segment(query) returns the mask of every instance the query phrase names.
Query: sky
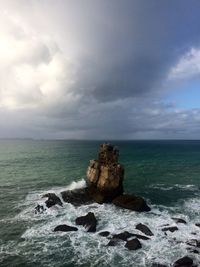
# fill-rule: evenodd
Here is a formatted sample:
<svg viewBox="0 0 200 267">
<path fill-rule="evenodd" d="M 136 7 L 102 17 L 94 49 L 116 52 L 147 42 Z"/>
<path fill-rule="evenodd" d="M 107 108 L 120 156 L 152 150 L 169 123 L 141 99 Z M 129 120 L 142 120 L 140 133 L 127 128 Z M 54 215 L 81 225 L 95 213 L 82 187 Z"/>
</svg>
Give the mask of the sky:
<svg viewBox="0 0 200 267">
<path fill-rule="evenodd" d="M 200 139 L 200 0 L 176 0 L 172 1 L 158 0 L 8 0 L 0 0 L 0 138 L 68 139 L 99 139 L 103 140 L 122 139 Z"/>
</svg>

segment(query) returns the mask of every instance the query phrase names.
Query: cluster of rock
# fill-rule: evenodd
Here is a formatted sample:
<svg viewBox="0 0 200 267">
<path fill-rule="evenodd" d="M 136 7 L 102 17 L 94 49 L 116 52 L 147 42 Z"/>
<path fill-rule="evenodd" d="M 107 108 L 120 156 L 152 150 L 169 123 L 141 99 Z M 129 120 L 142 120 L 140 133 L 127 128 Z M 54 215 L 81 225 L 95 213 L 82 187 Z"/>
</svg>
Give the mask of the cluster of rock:
<svg viewBox="0 0 200 267">
<path fill-rule="evenodd" d="M 142 234 L 132 233 L 125 231 L 117 234 L 113 234 L 108 231 L 103 231 L 98 233 L 101 237 L 106 237 L 108 240 L 107 246 L 113 247 L 124 242 L 124 247 L 131 251 L 141 249 L 142 247 L 140 240 L 150 240 L 152 236 L 154 236 L 153 232 L 148 228 L 150 227 L 140 223 L 136 225 L 135 229 L 143 233 Z M 96 229 L 98 222 L 93 212 L 89 212 L 87 215 L 76 218 L 75 223 L 84 227 L 87 232 L 92 232 L 92 233 L 96 232 Z M 187 256 L 185 256 L 177 260 L 172 266 L 175 267 L 198 267 L 193 264 L 193 259 Z M 60 231 L 65 232 L 74 231 L 78 231 L 77 227 L 65 225 L 58 225 L 54 230 L 54 232 Z M 191 240 L 186 243 L 192 247 L 200 248 L 200 242 L 196 240 Z M 171 227 L 161 228 L 165 233 L 168 231 L 172 232 L 176 231 Z M 151 267 L 166 267 L 168 266 L 158 263 L 154 263 Z M 186 223 L 184 219 L 174 218 L 177 223 Z M 198 250 L 195 251 L 199 253 Z"/>
</svg>

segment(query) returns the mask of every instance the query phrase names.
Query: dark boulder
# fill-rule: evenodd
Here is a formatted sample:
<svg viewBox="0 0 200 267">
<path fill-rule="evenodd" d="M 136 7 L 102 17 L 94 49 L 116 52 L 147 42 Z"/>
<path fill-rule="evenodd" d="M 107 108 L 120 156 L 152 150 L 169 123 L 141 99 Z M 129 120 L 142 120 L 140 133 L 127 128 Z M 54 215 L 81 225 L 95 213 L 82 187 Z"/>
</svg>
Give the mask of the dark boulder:
<svg viewBox="0 0 200 267">
<path fill-rule="evenodd" d="M 58 196 L 54 193 L 48 193 L 42 196 L 45 198 L 45 197 L 48 198 L 45 202 L 46 206 L 49 208 L 55 205 L 63 206 L 63 204 Z"/>
<path fill-rule="evenodd" d="M 78 217 L 75 221 L 77 225 L 81 225 L 85 227 L 87 230 L 87 232 L 96 232 L 96 229 L 97 221 L 95 216 L 94 213 L 90 212 L 88 214 L 84 216 Z"/>
<path fill-rule="evenodd" d="M 54 228 L 54 232 L 61 231 L 63 232 L 76 231 L 79 229 L 77 228 L 72 226 L 64 225 L 66 224 L 62 225 L 59 225 Z"/>
<path fill-rule="evenodd" d="M 130 250 L 136 250 L 141 248 L 142 247 L 140 241 L 136 238 L 134 239 L 128 240 L 125 245 L 125 247 L 129 249 Z"/>
<path fill-rule="evenodd" d="M 90 196 L 87 188 L 82 188 L 80 189 L 70 190 L 61 192 L 62 197 L 64 202 L 67 202 L 73 204 L 75 206 L 85 205 L 90 204 L 94 202 Z"/>
<path fill-rule="evenodd" d="M 120 207 L 134 211 L 141 212 L 149 211 L 151 210 L 150 208 L 142 197 L 126 194 L 116 197 L 113 201 L 113 204 Z"/>
<path fill-rule="evenodd" d="M 194 224 L 198 227 L 200 227 L 200 223 L 198 223 Z"/>
<path fill-rule="evenodd" d="M 178 230 L 178 227 L 174 226 L 172 227 L 168 227 L 162 228 L 162 231 L 164 232 L 171 231 L 169 232 L 174 232 Z"/>
<path fill-rule="evenodd" d="M 104 232 L 100 232 L 99 235 L 105 237 L 109 236 L 110 234 L 110 232 L 108 231 L 102 231 Z"/>
<path fill-rule="evenodd" d="M 185 223 L 187 222 L 183 219 L 179 218 L 173 218 L 175 217 L 171 218 L 177 223 L 187 224 Z"/>
<path fill-rule="evenodd" d="M 141 231 L 142 232 L 146 235 L 149 236 L 153 236 L 154 235 L 149 228 L 145 225 L 140 223 L 141 224 L 137 224 L 136 226 L 136 229 Z"/>
<path fill-rule="evenodd" d="M 173 266 L 176 267 L 192 267 L 193 265 L 193 261 L 190 257 L 186 256 L 182 258 L 181 258 L 175 262 Z"/>
</svg>

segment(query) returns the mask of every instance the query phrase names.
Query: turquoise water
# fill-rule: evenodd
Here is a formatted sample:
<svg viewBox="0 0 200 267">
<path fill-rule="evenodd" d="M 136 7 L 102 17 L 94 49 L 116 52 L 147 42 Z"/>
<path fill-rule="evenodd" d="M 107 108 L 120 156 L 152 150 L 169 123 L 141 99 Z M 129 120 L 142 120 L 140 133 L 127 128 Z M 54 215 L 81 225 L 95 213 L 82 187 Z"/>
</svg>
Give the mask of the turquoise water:
<svg viewBox="0 0 200 267">
<path fill-rule="evenodd" d="M 125 191 L 144 196 L 152 207 L 152 212 L 143 214 L 120 210 L 110 205 L 92 205 L 76 208 L 69 204 L 65 204 L 63 208 L 55 207 L 43 214 L 34 214 L 34 207 L 41 201 L 41 196 L 46 192 L 54 192 L 58 193 L 64 189 L 83 186 L 88 161 L 96 157 L 100 141 L 62 141 L 0 140 L 0 147 L 0 266 L 113 266 L 134 266 L 151 266 L 151 263 L 156 261 L 168 264 L 185 254 L 190 255 L 184 242 L 192 238 L 191 231 L 200 236 L 199 229 L 193 224 L 200 221 L 200 141 L 117 141 L 111 142 L 120 148 L 120 162 L 125 166 Z M 156 234 L 151 241 L 144 243 L 142 249 L 135 252 L 128 251 L 122 246 L 111 248 L 106 247 L 107 240 L 95 234 L 87 234 L 82 228 L 76 233 L 53 233 L 54 226 L 64 222 L 73 225 L 76 217 L 89 211 L 93 211 L 98 218 L 99 223 L 97 231 L 106 230 L 117 232 L 124 230 L 133 231 L 136 223 L 141 222 L 148 224 Z M 174 215 L 187 219 L 188 225 L 181 225 L 179 231 L 168 236 L 167 238 L 160 233 L 159 229 L 164 223 L 175 224 L 171 219 Z M 197 255 L 190 254 L 196 262 L 200 260 Z M 173 243 L 174 238 L 184 243 Z"/>
</svg>

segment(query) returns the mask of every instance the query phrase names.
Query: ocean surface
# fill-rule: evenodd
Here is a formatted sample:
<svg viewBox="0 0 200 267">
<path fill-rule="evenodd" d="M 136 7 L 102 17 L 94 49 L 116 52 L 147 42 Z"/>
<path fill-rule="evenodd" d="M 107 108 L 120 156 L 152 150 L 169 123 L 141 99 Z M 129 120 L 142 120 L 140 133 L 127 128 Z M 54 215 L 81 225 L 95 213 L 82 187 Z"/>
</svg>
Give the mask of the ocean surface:
<svg viewBox="0 0 200 267">
<path fill-rule="evenodd" d="M 43 141 L 21 140 L 0 140 L 0 266 L 38 267 L 53 266 L 59 267 L 78 266 L 88 267 L 93 266 L 118 266 L 151 267 L 153 262 L 169 265 L 179 258 L 187 255 L 192 257 L 197 265 L 200 266 L 200 254 L 192 253 L 188 248 L 187 241 L 196 238 L 200 238 L 200 229 L 195 224 L 200 222 L 200 141 L 112 141 L 120 150 L 120 162 L 125 166 L 125 179 L 124 183 L 125 191 L 139 195 L 144 197 L 152 208 L 151 212 L 145 213 L 137 213 L 120 209 L 108 204 L 101 205 L 93 204 L 76 208 L 70 204 L 65 203 L 63 207 L 53 207 L 42 214 L 35 214 L 34 209 L 38 203 L 43 203 L 42 195 L 47 192 L 55 192 L 59 195 L 61 191 L 85 186 L 84 180 L 89 160 L 96 158 L 100 141 Z M 125 248 L 123 242 L 115 247 L 107 247 L 108 239 L 97 234 L 101 231 L 109 231 L 113 233 L 118 233 L 126 230 L 135 233 L 140 233 L 135 228 L 136 223 L 143 223 L 149 226 L 154 234 L 151 240 L 145 241 L 141 240 L 142 248 L 136 251 L 130 251 Z M 90 211 L 94 212 L 98 220 L 97 233 L 88 233 L 80 226 L 78 232 L 63 233 L 53 232 L 54 227 L 60 224 L 75 225 L 76 216 L 84 215 Z M 179 230 L 173 233 L 169 232 L 165 235 L 161 230 L 166 223 L 172 226 L 178 226 Z M 172 217 L 178 217 L 186 220 L 188 224 L 176 224 Z"/>
</svg>

